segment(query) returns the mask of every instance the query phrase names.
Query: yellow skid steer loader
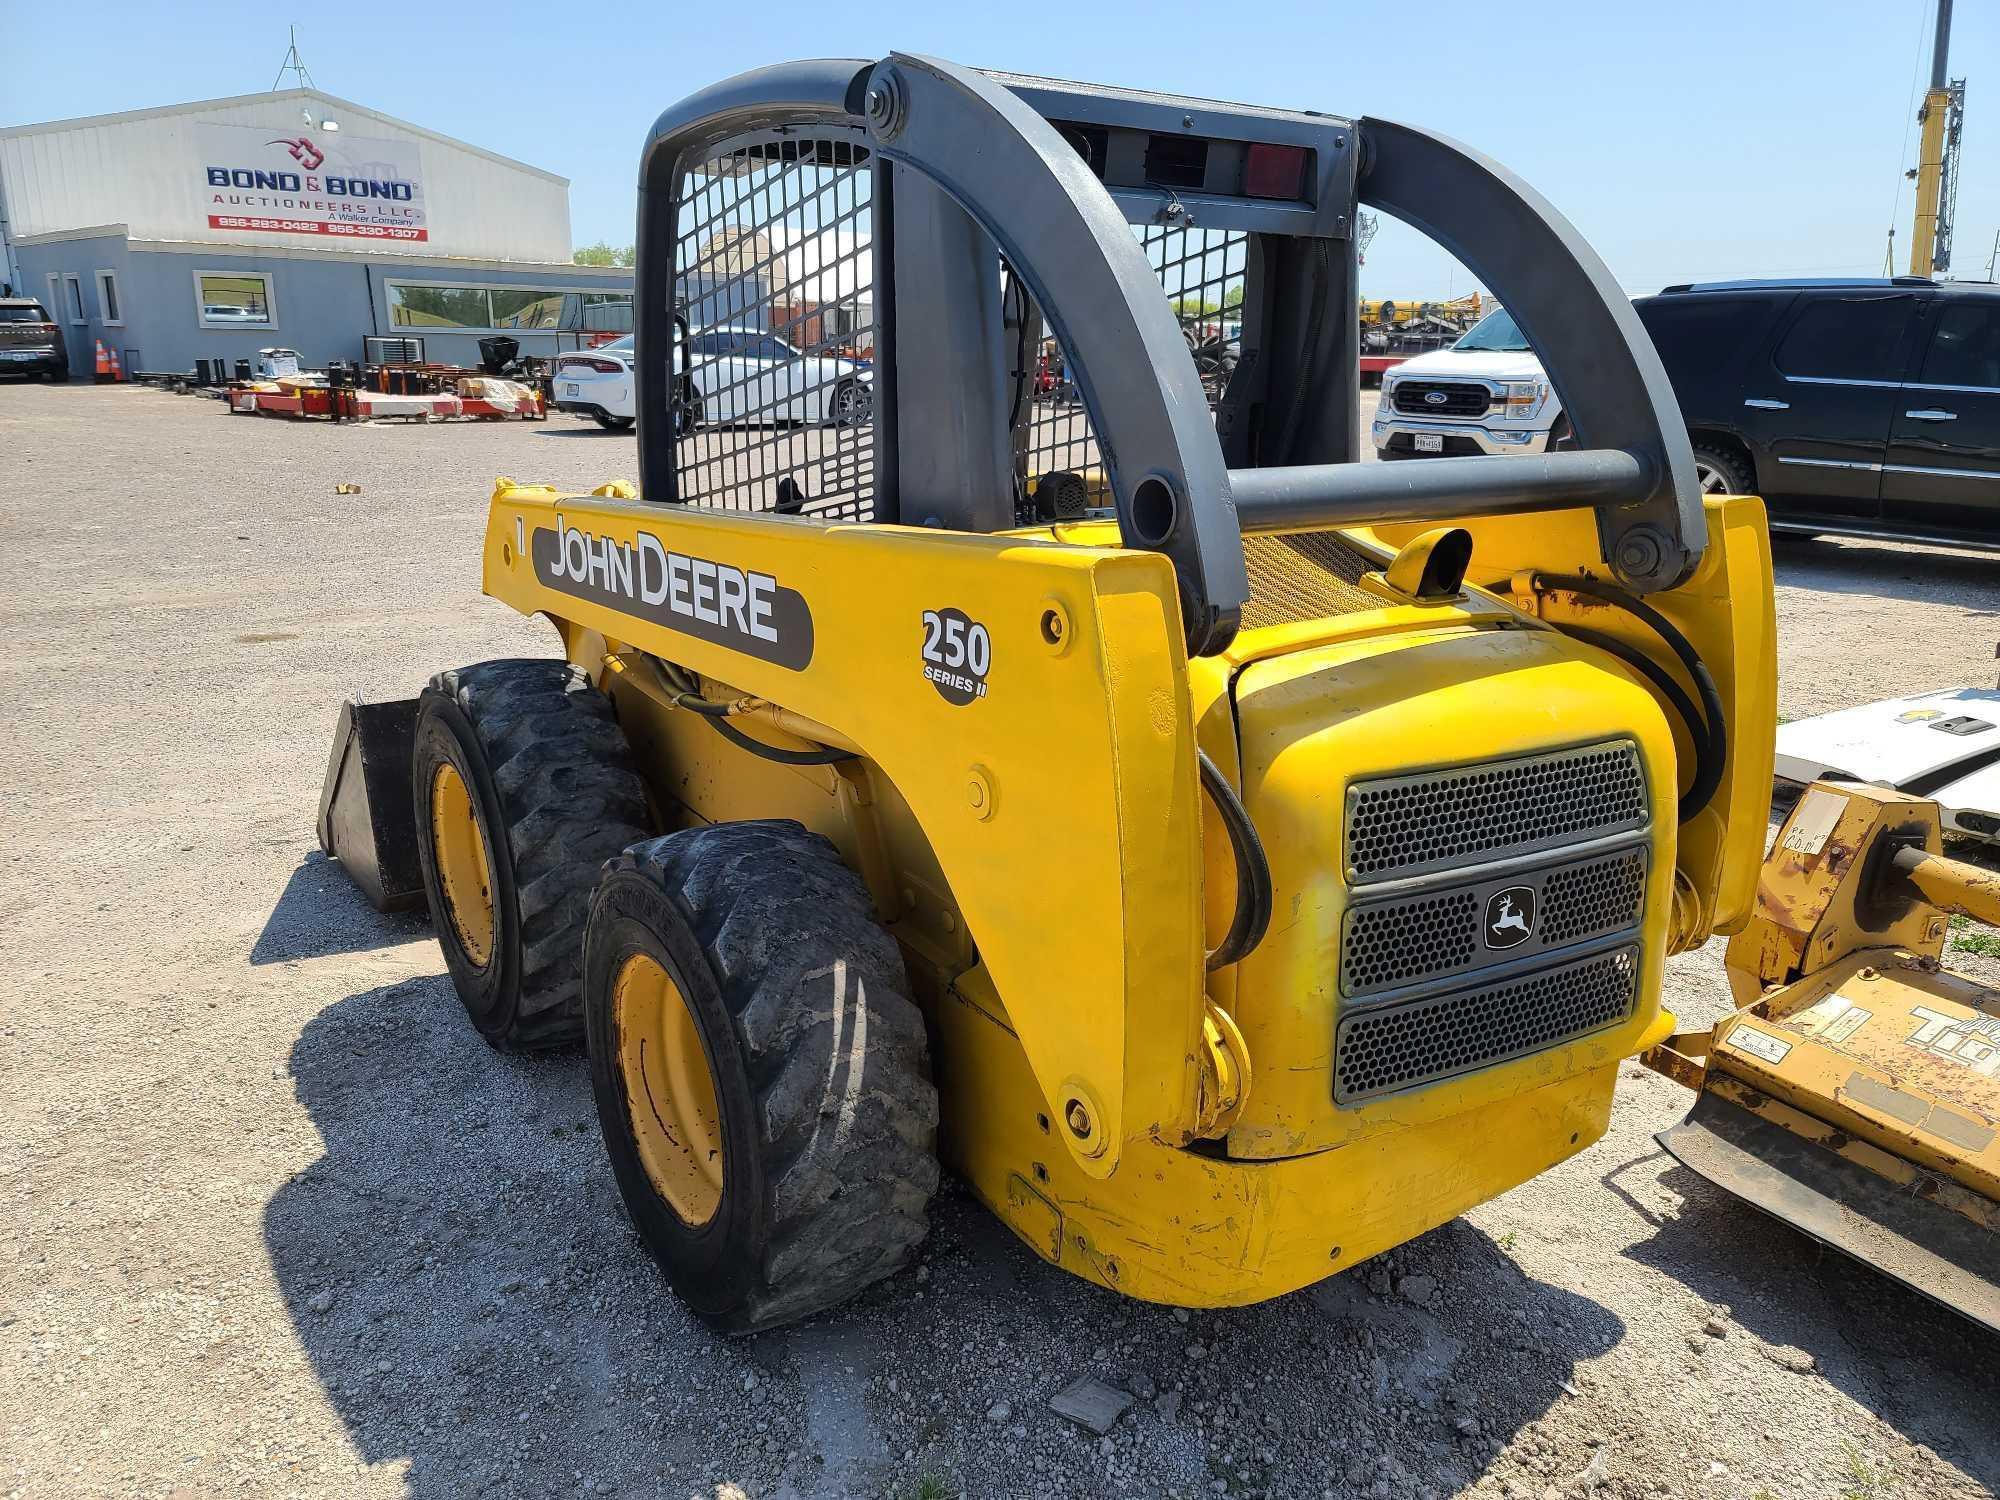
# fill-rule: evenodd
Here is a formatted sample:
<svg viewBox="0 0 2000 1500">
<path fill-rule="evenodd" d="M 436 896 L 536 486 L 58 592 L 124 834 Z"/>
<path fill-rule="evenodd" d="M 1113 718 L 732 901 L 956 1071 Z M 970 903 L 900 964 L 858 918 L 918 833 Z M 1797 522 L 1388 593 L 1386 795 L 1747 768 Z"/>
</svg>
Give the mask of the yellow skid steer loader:
<svg viewBox="0 0 2000 1500">
<path fill-rule="evenodd" d="M 1671 387 L 1624 294 L 1576 233 L 1530 189 L 1475 152 L 1407 126 L 994 74 L 906 55 L 778 66 L 721 82 L 662 114 L 641 158 L 637 345 L 641 482 L 574 495 L 501 481 L 481 557 L 487 594 L 556 628 L 562 656 L 445 671 L 408 714 L 354 713 L 321 820 L 334 853 L 390 865 L 410 841 L 450 974 L 476 1029 L 501 1048 L 586 1043 L 605 1140 L 629 1213 L 682 1297 L 724 1329 L 751 1331 L 815 1312 L 898 1270 L 921 1240 L 942 1161 L 1039 1256 L 1106 1287 L 1168 1304 L 1239 1305 L 1305 1286 L 1430 1229 L 1587 1147 L 1604 1132 L 1620 1062 L 1668 1039 L 1659 999 L 1666 957 L 1750 920 L 1765 830 L 1775 706 L 1771 567 L 1761 502 L 1701 495 Z M 1424 228 L 1501 296 L 1549 365 L 1580 446 L 1547 456 L 1360 465 L 1354 225 L 1364 203 Z M 1504 391 L 1439 382 L 1437 406 L 1473 421 Z M 403 764 L 409 804 L 378 808 Z"/>
</svg>

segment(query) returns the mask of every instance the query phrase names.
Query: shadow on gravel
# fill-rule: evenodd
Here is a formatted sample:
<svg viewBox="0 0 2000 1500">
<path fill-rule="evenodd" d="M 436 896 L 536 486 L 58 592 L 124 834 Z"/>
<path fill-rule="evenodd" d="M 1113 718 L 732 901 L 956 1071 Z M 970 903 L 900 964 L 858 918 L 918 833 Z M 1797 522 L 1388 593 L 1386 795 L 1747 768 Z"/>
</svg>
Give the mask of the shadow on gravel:
<svg viewBox="0 0 2000 1500">
<path fill-rule="evenodd" d="M 250 963 L 260 965 L 374 950 L 424 937 L 430 928 L 424 911 L 377 913 L 336 863 L 315 849 L 294 869 L 251 950 Z"/>
<path fill-rule="evenodd" d="M 1650 1215 L 1658 1232 L 1624 1252 L 1713 1303 L 1729 1306 L 1731 1320 L 1777 1351 L 1803 1350 L 1821 1377 L 1914 1443 L 1923 1443 L 1989 1489 L 2000 1489 L 2000 1425 L 1993 1421 L 1994 1392 L 2000 1379 L 2000 1338 L 1722 1192 L 1688 1169 L 1674 1165 L 1658 1181 L 1683 1199 L 1678 1215 Z"/>
<path fill-rule="evenodd" d="M 1575 1393 L 1579 1366 L 1624 1338 L 1622 1322 L 1594 1301 L 1530 1279 L 1477 1228 L 1456 1223 L 1316 1287 L 1255 1307 L 1185 1314 L 1120 1298 L 1042 1263 L 953 1181 L 940 1192 L 920 1262 L 826 1316 L 750 1341 L 719 1339 L 685 1311 L 630 1231 L 603 1153 L 582 1058 L 500 1056 L 476 1039 L 442 975 L 361 991 L 331 1005 L 306 1026 L 289 1059 L 297 1094 L 324 1140 L 323 1158 L 277 1191 L 264 1212 L 266 1246 L 302 1346 L 365 1463 L 400 1467 L 409 1496 L 593 1494 L 712 1499 L 728 1483 L 757 1500 L 914 1495 L 929 1475 L 959 1494 L 1196 1495 L 1347 1494 L 1453 1492 L 1479 1479 L 1500 1446 Z M 1089 1374 L 1138 1397 L 1105 1441 L 1050 1411 L 1051 1396 Z"/>
<path fill-rule="evenodd" d="M 1913 602 L 1945 602 L 1986 607 L 1977 611 L 1980 615 L 2000 615 L 2000 560 L 1992 556 L 1890 543 L 1778 536 L 1773 537 L 1773 558 L 1777 584 L 1842 594 L 1862 595 Z"/>
<path fill-rule="evenodd" d="M 585 1068 L 575 1055 L 525 1059 L 496 1055 L 473 1034 L 443 976 L 362 991 L 331 1006 L 309 1023 L 290 1055 L 294 1086 L 325 1142 L 323 1159 L 279 1189 L 265 1209 L 265 1242 L 299 1339 L 365 1463 L 405 1463 L 409 1496 L 687 1493 L 738 1475 L 701 1464 L 712 1434 L 676 1421 L 676 1407 L 719 1376 L 701 1358 L 717 1342 L 680 1310 L 630 1232 L 603 1160 Z"/>
</svg>

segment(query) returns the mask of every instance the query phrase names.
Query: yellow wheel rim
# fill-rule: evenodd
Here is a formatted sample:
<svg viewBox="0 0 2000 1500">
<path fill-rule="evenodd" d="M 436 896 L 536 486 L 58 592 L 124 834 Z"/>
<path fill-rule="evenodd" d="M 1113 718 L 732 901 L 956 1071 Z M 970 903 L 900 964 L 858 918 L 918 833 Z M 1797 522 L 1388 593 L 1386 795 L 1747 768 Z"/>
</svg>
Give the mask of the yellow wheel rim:
<svg viewBox="0 0 2000 1500">
<path fill-rule="evenodd" d="M 613 985 L 614 1019 L 632 1132 L 642 1163 L 655 1190 L 690 1228 L 698 1228 L 713 1219 L 721 1199 L 723 1158 L 714 1080 L 693 1014 L 678 985 L 659 962 L 646 954 L 633 954 L 621 965 Z"/>
<path fill-rule="evenodd" d="M 431 797 L 432 846 L 447 911 L 465 956 L 477 967 L 485 968 L 493 951 L 495 926 L 492 871 L 485 841 L 466 783 L 457 768 L 448 761 L 439 765 L 434 775 Z"/>
</svg>

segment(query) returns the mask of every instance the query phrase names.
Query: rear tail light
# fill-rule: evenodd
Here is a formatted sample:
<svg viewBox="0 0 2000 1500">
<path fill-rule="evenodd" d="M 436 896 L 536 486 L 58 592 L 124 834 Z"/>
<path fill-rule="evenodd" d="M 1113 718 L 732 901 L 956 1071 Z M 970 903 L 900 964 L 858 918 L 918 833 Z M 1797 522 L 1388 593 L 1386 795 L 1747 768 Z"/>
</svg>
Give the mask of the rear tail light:
<svg viewBox="0 0 2000 1500">
<path fill-rule="evenodd" d="M 1308 151 L 1304 147 L 1254 143 L 1248 147 L 1245 172 L 1245 196 L 1258 199 L 1300 199 L 1304 197 Z"/>
<path fill-rule="evenodd" d="M 617 362 L 604 359 L 584 357 L 573 357 L 562 360 L 559 365 L 559 369 L 587 369 L 600 373 L 621 373 L 624 367 Z"/>
</svg>

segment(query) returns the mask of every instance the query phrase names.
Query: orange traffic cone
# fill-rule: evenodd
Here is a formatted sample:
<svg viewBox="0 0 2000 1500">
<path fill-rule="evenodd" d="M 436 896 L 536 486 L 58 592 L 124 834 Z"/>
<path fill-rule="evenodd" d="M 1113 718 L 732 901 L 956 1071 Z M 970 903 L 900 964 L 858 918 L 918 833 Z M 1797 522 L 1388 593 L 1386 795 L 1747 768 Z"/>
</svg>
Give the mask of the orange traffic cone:
<svg viewBox="0 0 2000 1500">
<path fill-rule="evenodd" d="M 125 381 L 125 375 L 119 355 L 115 347 L 108 349 L 111 373 L 114 381 L 121 383 Z"/>
<path fill-rule="evenodd" d="M 95 379 L 101 383 L 114 379 L 110 358 L 102 339 L 97 339 L 95 351 Z"/>
</svg>

